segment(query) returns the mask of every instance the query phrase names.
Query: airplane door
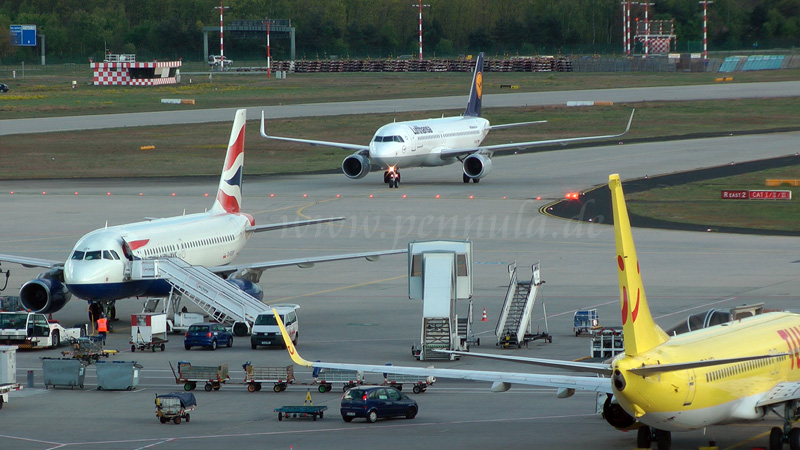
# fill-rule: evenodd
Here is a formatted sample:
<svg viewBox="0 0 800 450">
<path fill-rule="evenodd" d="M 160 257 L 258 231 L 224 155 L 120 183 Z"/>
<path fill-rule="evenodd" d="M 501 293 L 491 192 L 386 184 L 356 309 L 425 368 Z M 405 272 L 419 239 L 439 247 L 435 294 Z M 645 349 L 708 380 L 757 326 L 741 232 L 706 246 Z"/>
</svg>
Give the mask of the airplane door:
<svg viewBox="0 0 800 450">
<path fill-rule="evenodd" d="M 181 238 L 178 241 L 178 247 L 177 256 L 182 259 L 185 259 L 186 254 L 186 250 L 183 242 Z"/>
<path fill-rule="evenodd" d="M 684 406 L 690 406 L 694 400 L 696 393 L 696 378 L 694 370 L 687 370 L 688 378 L 688 385 L 687 396 L 684 403 Z"/>
</svg>

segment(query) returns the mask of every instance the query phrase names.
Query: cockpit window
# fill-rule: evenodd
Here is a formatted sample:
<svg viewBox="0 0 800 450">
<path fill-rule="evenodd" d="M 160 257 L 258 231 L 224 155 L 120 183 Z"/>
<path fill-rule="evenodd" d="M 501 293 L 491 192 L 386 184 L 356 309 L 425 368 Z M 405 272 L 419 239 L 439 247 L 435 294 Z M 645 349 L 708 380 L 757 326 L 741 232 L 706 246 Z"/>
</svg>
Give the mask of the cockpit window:
<svg viewBox="0 0 800 450">
<path fill-rule="evenodd" d="M 82 251 L 75 251 L 72 256 L 71 259 L 74 260 L 82 260 L 84 257 L 84 252 Z"/>
<path fill-rule="evenodd" d="M 102 253 L 103 259 L 112 260 L 117 260 L 119 259 L 118 255 L 114 252 L 113 256 L 112 253 L 114 251 L 104 250 L 103 250 Z"/>
<path fill-rule="evenodd" d="M 404 139 L 400 136 L 397 135 L 393 136 L 377 136 L 377 134 L 374 138 L 374 142 L 404 142 Z"/>
<path fill-rule="evenodd" d="M 84 259 L 87 260 L 96 260 L 101 259 L 101 251 L 97 250 L 99 251 L 90 251 L 85 253 L 85 255 Z"/>
<path fill-rule="evenodd" d="M 115 250 L 110 250 L 111 256 L 112 256 L 114 260 L 119 260 L 120 258 L 118 254 Z"/>
</svg>

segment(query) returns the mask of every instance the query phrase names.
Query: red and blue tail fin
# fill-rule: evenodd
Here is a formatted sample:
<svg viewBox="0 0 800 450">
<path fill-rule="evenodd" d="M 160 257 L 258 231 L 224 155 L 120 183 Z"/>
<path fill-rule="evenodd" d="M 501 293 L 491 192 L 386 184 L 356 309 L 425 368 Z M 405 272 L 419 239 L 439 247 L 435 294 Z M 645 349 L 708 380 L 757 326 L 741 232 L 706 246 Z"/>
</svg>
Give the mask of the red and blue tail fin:
<svg viewBox="0 0 800 450">
<path fill-rule="evenodd" d="M 215 202 L 211 209 L 220 212 L 224 211 L 230 213 L 240 212 L 242 204 L 242 178 L 244 154 L 244 145 L 246 118 L 246 109 L 238 109 L 236 113 L 229 141 L 228 148 Z"/>
<path fill-rule="evenodd" d="M 609 178 L 609 188 L 611 192 L 617 257 L 617 263 L 621 300 L 621 311 L 626 355 L 635 356 L 651 349 L 667 341 L 669 338 L 653 319 L 647 301 L 640 272 L 638 259 L 633 239 L 621 182 L 618 174 L 611 174 Z"/>
<path fill-rule="evenodd" d="M 484 55 L 485 54 L 481 52 L 478 56 L 476 63 L 475 69 L 468 102 L 464 115 L 466 116 L 481 117 L 481 105 L 483 81 L 482 78 Z"/>
</svg>

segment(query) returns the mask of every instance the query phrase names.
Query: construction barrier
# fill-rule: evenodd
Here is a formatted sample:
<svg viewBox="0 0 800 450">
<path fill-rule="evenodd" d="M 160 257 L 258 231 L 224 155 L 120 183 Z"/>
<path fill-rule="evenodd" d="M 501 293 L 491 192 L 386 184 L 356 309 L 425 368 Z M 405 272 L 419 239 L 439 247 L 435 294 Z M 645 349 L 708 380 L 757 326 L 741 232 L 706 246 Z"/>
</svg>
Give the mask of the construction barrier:
<svg viewBox="0 0 800 450">
<path fill-rule="evenodd" d="M 161 103 L 168 104 L 186 104 L 195 105 L 195 99 L 161 99 Z"/>
<path fill-rule="evenodd" d="M 613 101 L 568 101 L 566 105 L 569 107 L 582 106 L 613 106 Z"/>
<path fill-rule="evenodd" d="M 155 149 L 155 146 L 153 145 L 145 145 L 147 146 L 142 146 L 141 145 L 140 150 L 144 151 L 145 150 L 151 150 Z"/>
<path fill-rule="evenodd" d="M 800 186 L 800 180 L 796 179 L 767 179 L 765 185 L 768 186 L 779 186 L 783 185 L 796 186 L 794 187 Z"/>
</svg>

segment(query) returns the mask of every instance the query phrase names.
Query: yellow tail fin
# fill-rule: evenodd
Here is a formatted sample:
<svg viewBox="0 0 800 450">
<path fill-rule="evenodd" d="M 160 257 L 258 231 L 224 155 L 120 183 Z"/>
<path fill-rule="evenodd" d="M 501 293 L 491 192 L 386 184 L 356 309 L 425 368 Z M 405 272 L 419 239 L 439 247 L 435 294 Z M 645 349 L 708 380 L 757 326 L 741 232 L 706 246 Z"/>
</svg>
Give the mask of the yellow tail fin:
<svg viewBox="0 0 800 450">
<path fill-rule="evenodd" d="M 293 361 L 297 364 L 302 366 L 311 367 L 313 366 L 312 363 L 302 358 L 297 351 L 292 342 L 291 338 L 288 333 L 277 310 L 273 308 L 272 310 L 277 323 L 281 332 L 285 345 L 290 356 Z"/>
<path fill-rule="evenodd" d="M 644 289 L 639 269 L 639 265 L 631 230 L 626 204 L 619 175 L 615 174 L 609 176 L 609 188 L 611 192 L 617 256 L 617 263 L 621 300 L 621 311 L 626 355 L 635 356 L 666 342 L 669 338 L 664 332 L 654 321 L 648 306 Z"/>
</svg>

